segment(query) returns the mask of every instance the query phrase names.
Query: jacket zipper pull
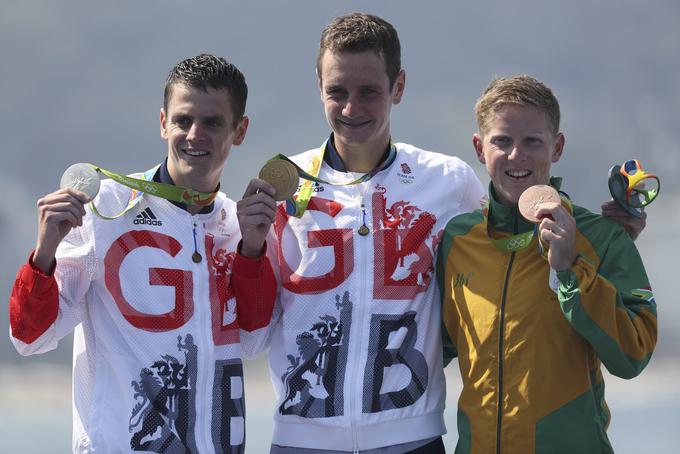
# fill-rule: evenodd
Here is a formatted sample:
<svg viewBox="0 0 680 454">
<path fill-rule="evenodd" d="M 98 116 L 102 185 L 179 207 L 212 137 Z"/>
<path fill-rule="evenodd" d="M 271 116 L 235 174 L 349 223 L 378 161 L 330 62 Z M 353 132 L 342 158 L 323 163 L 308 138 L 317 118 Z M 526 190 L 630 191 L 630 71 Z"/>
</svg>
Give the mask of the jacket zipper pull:
<svg viewBox="0 0 680 454">
<path fill-rule="evenodd" d="M 370 230 L 366 224 L 366 213 L 365 206 L 362 202 L 361 208 L 362 214 L 362 224 L 359 228 L 358 231 L 359 235 L 364 236 L 368 235 L 370 232 Z"/>
<path fill-rule="evenodd" d="M 194 251 L 192 255 L 192 262 L 197 263 L 201 262 L 202 258 L 201 254 L 198 252 L 197 247 L 196 228 L 196 224 L 194 221 L 193 226 L 193 233 L 194 247 Z"/>
</svg>

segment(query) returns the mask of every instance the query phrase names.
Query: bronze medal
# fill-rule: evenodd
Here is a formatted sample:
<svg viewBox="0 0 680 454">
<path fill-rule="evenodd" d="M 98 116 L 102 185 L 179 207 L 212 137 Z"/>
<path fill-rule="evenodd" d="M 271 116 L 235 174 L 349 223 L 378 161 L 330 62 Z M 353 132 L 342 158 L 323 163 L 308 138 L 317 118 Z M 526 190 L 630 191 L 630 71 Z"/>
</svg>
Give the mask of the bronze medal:
<svg viewBox="0 0 680 454">
<path fill-rule="evenodd" d="M 275 201 L 282 201 L 290 198 L 294 195 L 298 188 L 299 178 L 297 170 L 294 165 L 287 161 L 280 159 L 272 159 L 265 164 L 260 171 L 258 178 L 266 181 L 272 185 L 276 190 Z"/>
<path fill-rule="evenodd" d="M 201 262 L 202 258 L 201 254 L 196 251 L 192 254 L 192 261 L 195 263 L 199 263 Z"/>
<path fill-rule="evenodd" d="M 542 221 L 535 215 L 544 203 L 560 203 L 561 199 L 557 190 L 550 186 L 546 185 L 536 185 L 528 188 L 522 193 L 518 201 L 518 208 L 523 217 L 534 224 L 540 223 Z"/>
<path fill-rule="evenodd" d="M 363 226 L 362 224 L 358 230 L 358 232 L 361 236 L 365 236 L 369 234 L 370 232 L 369 228 L 364 224 Z"/>
</svg>

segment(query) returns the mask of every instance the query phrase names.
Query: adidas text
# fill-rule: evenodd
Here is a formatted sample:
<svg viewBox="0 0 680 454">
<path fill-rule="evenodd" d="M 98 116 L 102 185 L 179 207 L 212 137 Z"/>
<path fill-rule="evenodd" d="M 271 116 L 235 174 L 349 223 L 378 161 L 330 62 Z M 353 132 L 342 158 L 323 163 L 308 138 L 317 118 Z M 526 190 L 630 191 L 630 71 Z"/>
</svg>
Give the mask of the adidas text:
<svg viewBox="0 0 680 454">
<path fill-rule="evenodd" d="M 148 207 L 141 212 L 141 213 L 137 215 L 133 221 L 133 224 L 138 225 L 142 224 L 146 225 L 162 226 L 162 221 L 158 220 L 154 214 L 149 207 Z"/>
<path fill-rule="evenodd" d="M 160 226 L 162 225 L 162 221 L 158 220 L 146 219 L 141 219 L 137 218 L 133 220 L 133 224 L 137 225 L 142 224 Z"/>
</svg>

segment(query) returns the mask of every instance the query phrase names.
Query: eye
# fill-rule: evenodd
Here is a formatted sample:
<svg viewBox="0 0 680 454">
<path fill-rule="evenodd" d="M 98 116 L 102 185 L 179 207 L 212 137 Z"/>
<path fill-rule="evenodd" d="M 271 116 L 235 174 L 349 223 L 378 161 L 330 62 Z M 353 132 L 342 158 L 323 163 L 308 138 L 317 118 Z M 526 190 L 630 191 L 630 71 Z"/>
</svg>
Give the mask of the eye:
<svg viewBox="0 0 680 454">
<path fill-rule="evenodd" d="M 380 92 L 377 89 L 368 87 L 366 88 L 362 88 L 361 91 L 362 96 L 363 96 L 367 97 L 376 95 Z"/>
<path fill-rule="evenodd" d="M 209 128 L 219 128 L 224 125 L 224 122 L 222 118 L 216 117 L 212 117 L 205 120 L 205 126 Z"/>
<path fill-rule="evenodd" d="M 328 87 L 325 91 L 327 97 L 331 98 L 332 99 L 339 99 L 347 96 L 347 91 L 339 87 Z"/>
<path fill-rule="evenodd" d="M 173 121 L 174 124 L 183 129 L 189 128 L 192 123 L 192 119 L 188 116 L 182 115 L 174 118 Z"/>
<path fill-rule="evenodd" d="M 524 140 L 524 141 L 526 145 L 534 147 L 542 144 L 542 140 L 540 138 L 536 137 L 529 137 Z"/>
<path fill-rule="evenodd" d="M 507 136 L 495 136 L 491 138 L 491 143 L 496 146 L 500 148 L 505 148 L 511 144 L 512 142 L 511 138 Z"/>
</svg>

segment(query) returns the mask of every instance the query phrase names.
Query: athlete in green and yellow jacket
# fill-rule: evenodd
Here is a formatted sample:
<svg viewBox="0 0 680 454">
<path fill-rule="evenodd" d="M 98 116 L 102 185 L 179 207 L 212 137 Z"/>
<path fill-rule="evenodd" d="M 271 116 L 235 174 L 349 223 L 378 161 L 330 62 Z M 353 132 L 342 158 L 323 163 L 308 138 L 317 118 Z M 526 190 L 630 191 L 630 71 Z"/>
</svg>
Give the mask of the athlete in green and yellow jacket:
<svg viewBox="0 0 680 454">
<path fill-rule="evenodd" d="M 488 128 L 472 140 L 491 177 L 489 206 L 454 218 L 447 225 L 438 251 L 437 274 L 442 301 L 445 363 L 457 356 L 464 387 L 458 402 L 458 444 L 455 453 L 613 453 L 606 432 L 610 416 L 605 400 L 601 363 L 614 375 L 628 379 L 639 374 L 650 359 L 657 337 L 656 306 L 642 262 L 634 244 L 621 226 L 574 204 L 572 214 L 558 204 L 550 208 L 550 217 L 536 227 L 520 216 L 516 204 L 523 185 L 550 184 L 559 187 L 560 179 L 548 179 L 550 164 L 560 158 L 564 138 L 554 148 L 553 133 L 543 134 L 541 107 L 503 104 L 497 108 Z M 549 257 L 539 249 L 539 237 L 553 255 Z M 560 254 L 568 258 L 564 267 L 555 256 Z"/>
</svg>

